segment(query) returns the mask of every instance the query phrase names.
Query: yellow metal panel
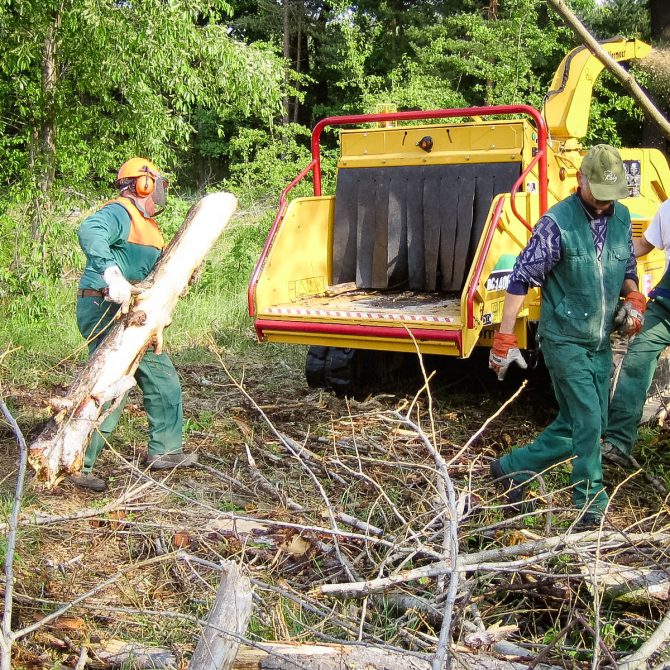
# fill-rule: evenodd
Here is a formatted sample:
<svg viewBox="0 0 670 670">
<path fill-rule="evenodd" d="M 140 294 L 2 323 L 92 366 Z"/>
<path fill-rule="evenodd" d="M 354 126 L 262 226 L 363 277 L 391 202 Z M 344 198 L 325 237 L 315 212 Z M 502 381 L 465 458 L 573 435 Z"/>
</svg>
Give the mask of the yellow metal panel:
<svg viewBox="0 0 670 670">
<path fill-rule="evenodd" d="M 422 151 L 420 155 L 394 154 L 387 154 L 383 156 L 350 156 L 339 161 L 338 167 L 389 167 L 398 166 L 437 165 L 480 163 L 521 162 L 521 152 L 507 149 L 487 149 L 479 151 L 470 150 L 462 153 L 454 152 L 432 152 L 428 154 Z"/>
<path fill-rule="evenodd" d="M 555 138 L 583 138 L 587 133 L 593 86 L 605 66 L 585 48 L 579 47 L 568 54 L 561 63 L 554 77 L 544 110 L 546 120 L 551 136 Z M 638 40 L 618 40 L 600 45 L 616 60 L 621 61 L 645 57 L 651 50 L 650 46 Z"/>
<path fill-rule="evenodd" d="M 530 125 L 524 119 L 491 123 L 447 124 L 424 126 L 410 126 L 341 131 L 341 154 L 340 165 L 365 167 L 380 165 L 383 158 L 390 164 L 416 165 L 426 163 L 494 162 L 517 159 L 523 145 L 524 129 Z M 417 143 L 427 134 L 433 139 L 433 148 L 429 153 L 417 147 Z M 488 158 L 486 152 L 495 152 Z"/>
<path fill-rule="evenodd" d="M 338 335 L 330 335 L 303 333 L 294 333 L 266 330 L 265 334 L 267 341 L 294 344 L 313 345 L 337 347 L 347 347 L 383 351 L 407 352 L 412 353 L 416 352 L 417 348 L 411 340 L 401 340 L 394 338 L 385 338 L 353 337 Z M 418 348 L 423 355 L 444 355 L 459 356 L 459 351 L 455 343 L 449 342 L 418 342 Z"/>
<path fill-rule="evenodd" d="M 306 295 L 323 293 L 331 279 L 332 224 L 334 209 L 334 197 L 329 196 L 318 198 L 299 198 L 291 202 L 275 236 L 274 242 L 267 257 L 256 290 L 256 302 L 257 312 L 261 313 L 269 306 L 294 300 Z"/>
</svg>

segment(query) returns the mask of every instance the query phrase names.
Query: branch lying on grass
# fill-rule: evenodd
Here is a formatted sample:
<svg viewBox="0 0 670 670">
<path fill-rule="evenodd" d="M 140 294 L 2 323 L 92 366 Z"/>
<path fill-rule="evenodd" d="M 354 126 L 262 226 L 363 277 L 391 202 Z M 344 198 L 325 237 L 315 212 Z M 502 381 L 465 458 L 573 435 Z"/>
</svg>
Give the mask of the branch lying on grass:
<svg viewBox="0 0 670 670">
<path fill-rule="evenodd" d="M 279 501 L 291 511 L 304 512 L 304 507 L 294 501 L 290 498 L 281 494 L 267 479 L 259 470 L 253 457 L 250 450 L 249 445 L 245 442 L 245 447 L 249 471 L 255 484 L 263 491 L 269 494 L 270 496 Z"/>
<path fill-rule="evenodd" d="M 28 448 L 23 434 L 14 418 L 2 399 L 0 399 L 0 411 L 11 428 L 15 436 L 19 450 L 19 463 L 12 509 L 7 524 L 8 530 L 4 562 L 6 584 L 3 610 L 2 633 L 0 637 L 0 667 L 4 670 L 11 670 L 11 658 L 13 642 L 17 637 L 12 631 L 12 611 L 13 605 L 14 571 L 13 572 L 19 517 L 23 496 L 23 491 L 28 460 Z"/>
<path fill-rule="evenodd" d="M 559 554 L 580 554 L 596 551 L 597 547 L 604 548 L 623 548 L 632 546 L 632 543 L 665 545 L 670 539 L 670 534 L 660 533 L 647 533 L 631 534 L 624 537 L 617 531 L 609 531 L 600 533 L 595 530 L 552 537 L 538 540 L 470 554 L 462 554 L 455 570 L 464 572 L 479 571 L 504 571 L 512 567 L 517 568 L 521 563 L 517 562 L 512 566 L 502 560 L 518 556 L 528 556 L 522 561 L 525 566 Z M 424 578 L 429 578 L 451 573 L 454 569 L 450 561 L 438 561 L 429 565 L 387 577 L 343 584 L 326 584 L 319 587 L 321 593 L 342 596 L 364 597 L 372 593 L 383 591 L 398 585 Z"/>
<path fill-rule="evenodd" d="M 107 504 L 101 507 L 84 509 L 74 513 L 65 515 L 33 515 L 23 518 L 19 518 L 18 522 L 20 526 L 37 526 L 52 525 L 99 517 L 112 512 L 129 508 L 133 502 L 140 497 L 145 495 L 147 490 L 157 483 L 153 480 L 149 480 L 140 485 L 125 492 L 118 498 Z M 10 527 L 8 522 L 6 523 L 0 523 L 0 531 L 3 531 Z"/>
<path fill-rule="evenodd" d="M 655 654 L 667 646 L 670 639 L 670 613 L 667 613 L 664 617 L 659 625 L 649 639 L 640 646 L 638 650 L 618 661 L 618 670 L 636 670 L 647 667 L 647 661 Z"/>
</svg>

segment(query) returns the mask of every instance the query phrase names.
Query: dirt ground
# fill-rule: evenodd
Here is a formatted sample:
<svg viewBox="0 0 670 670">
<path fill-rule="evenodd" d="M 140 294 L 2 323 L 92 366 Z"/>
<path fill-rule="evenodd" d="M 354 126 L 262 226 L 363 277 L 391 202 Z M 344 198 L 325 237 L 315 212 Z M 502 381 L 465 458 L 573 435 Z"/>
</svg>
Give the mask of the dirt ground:
<svg viewBox="0 0 670 670">
<path fill-rule="evenodd" d="M 226 558 L 240 563 L 255 582 L 255 609 L 247 634 L 251 640 L 331 641 L 356 639 L 432 654 L 440 627 L 445 585 L 440 577 L 425 577 L 365 598 L 326 596 L 321 585 L 379 578 L 429 564 L 445 554 L 444 510 L 435 460 L 425 442 L 437 448 L 447 464 L 458 516 L 458 544 L 461 555 L 506 547 L 567 532 L 573 520 L 566 467 L 555 468 L 533 487 L 534 511 L 511 514 L 489 474 L 490 461 L 512 445 L 525 443 L 552 419 L 555 409 L 547 378 L 539 371 L 499 416 L 487 422 L 523 384 L 519 376 L 500 386 L 480 361 L 469 364 L 438 367 L 427 394 L 417 374 L 352 400 L 306 386 L 300 366 L 286 362 L 278 349 L 274 354 L 200 365 L 179 366 L 184 392 L 187 449 L 198 452 L 200 465 L 192 470 L 150 475 L 142 469 L 145 423 L 140 396 L 133 391 L 121 422 L 95 473 L 110 480 L 106 494 L 85 493 L 64 480 L 49 491 L 30 480 L 24 500 L 15 564 L 14 630 L 20 630 L 90 590 L 91 595 L 48 625 L 21 638 L 16 647 L 15 668 L 75 667 L 82 645 L 90 649 L 90 667 L 110 667 L 95 654 L 110 638 L 168 647 L 185 668 L 213 599 L 219 573 L 187 557 L 215 564 Z M 456 603 L 453 632 L 457 644 L 468 646 L 466 621 L 475 610 L 484 627 L 510 625 L 509 638 L 532 654 L 545 647 L 576 614 L 601 626 L 602 640 L 612 654 L 622 656 L 648 636 L 665 612 L 664 601 L 598 604 L 581 576 L 579 559 L 557 553 L 526 569 L 464 572 Z M 607 522 L 630 533 L 663 533 L 668 523 L 666 502 L 650 488 L 642 473 L 606 466 L 606 481 L 613 500 Z M 59 389 L 12 388 L 4 388 L 5 399 L 30 443 L 46 419 L 46 397 Z M 593 655 L 594 640 L 587 630 L 574 625 L 547 656 L 562 667 L 586 667 Z M 7 426 L 0 425 L 3 515 L 11 510 L 16 463 L 16 441 Z M 665 547 L 618 549 L 617 560 L 626 564 L 663 563 Z M 660 469 L 667 436 L 659 430 L 647 440 L 644 464 Z M 401 604 L 399 595 L 417 598 L 411 606 Z"/>
</svg>

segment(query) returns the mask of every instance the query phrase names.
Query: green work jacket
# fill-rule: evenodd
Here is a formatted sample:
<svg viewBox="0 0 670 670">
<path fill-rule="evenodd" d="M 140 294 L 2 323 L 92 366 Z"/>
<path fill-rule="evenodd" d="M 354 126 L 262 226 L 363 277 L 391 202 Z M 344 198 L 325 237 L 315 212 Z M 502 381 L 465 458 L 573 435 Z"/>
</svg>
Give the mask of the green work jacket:
<svg viewBox="0 0 670 670">
<path fill-rule="evenodd" d="M 542 290 L 542 305 L 538 333 L 541 339 L 576 344 L 595 351 L 609 346 L 609 338 L 630 254 L 629 241 L 631 223 L 628 208 L 615 202 L 613 215 L 608 217 L 606 240 L 599 260 L 596 255 L 595 246 L 587 215 L 576 194 L 552 206 L 546 215 L 553 219 L 560 230 L 560 259 L 546 277 Z"/>
<path fill-rule="evenodd" d="M 79 243 L 86 256 L 86 266 L 79 283 L 79 287 L 99 290 L 107 286 L 102 274 L 107 268 L 116 265 L 128 281 L 139 281 L 145 279 L 154 267 L 162 251 L 163 239 L 154 220 L 143 215 L 129 198 L 120 198 L 106 204 L 83 221 L 78 230 Z"/>
</svg>

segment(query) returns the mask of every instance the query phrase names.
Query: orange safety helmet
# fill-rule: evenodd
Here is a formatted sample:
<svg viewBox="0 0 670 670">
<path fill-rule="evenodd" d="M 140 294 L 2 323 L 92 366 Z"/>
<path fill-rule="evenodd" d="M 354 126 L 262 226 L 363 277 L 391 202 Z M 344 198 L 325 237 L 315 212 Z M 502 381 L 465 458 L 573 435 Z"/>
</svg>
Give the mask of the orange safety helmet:
<svg viewBox="0 0 670 670">
<path fill-rule="evenodd" d="M 150 195 L 154 190 L 157 178 L 165 181 L 158 169 L 151 161 L 140 157 L 133 157 L 124 163 L 120 168 L 117 175 L 117 186 L 121 179 L 137 178 L 135 185 L 135 190 L 138 196 L 143 197 Z"/>
</svg>

